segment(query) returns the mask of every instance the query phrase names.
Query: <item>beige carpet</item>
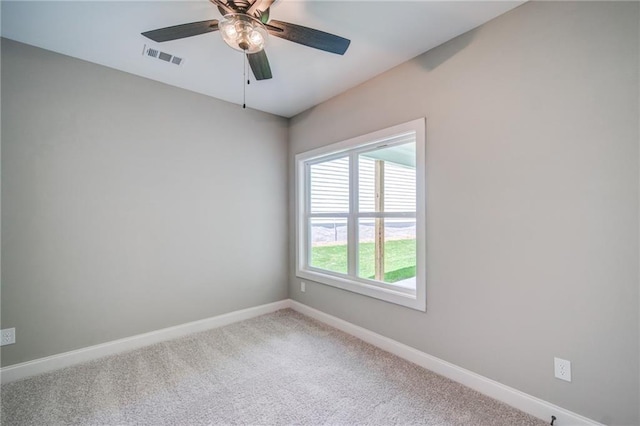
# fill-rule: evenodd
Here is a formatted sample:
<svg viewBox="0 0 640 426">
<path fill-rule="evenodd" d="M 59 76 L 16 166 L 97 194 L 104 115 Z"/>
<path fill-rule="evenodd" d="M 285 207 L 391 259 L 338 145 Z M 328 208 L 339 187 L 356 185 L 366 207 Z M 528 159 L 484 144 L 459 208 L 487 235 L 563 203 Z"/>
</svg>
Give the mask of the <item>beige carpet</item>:
<svg viewBox="0 0 640 426">
<path fill-rule="evenodd" d="M 344 333 L 321 324 L 291 310 L 285 310 L 239 323 L 12 383 L 2 386 L 2 425 L 190 425 L 213 424 L 388 425 L 395 424 L 460 425 L 542 425 L 546 423 L 376 348 Z"/>
</svg>

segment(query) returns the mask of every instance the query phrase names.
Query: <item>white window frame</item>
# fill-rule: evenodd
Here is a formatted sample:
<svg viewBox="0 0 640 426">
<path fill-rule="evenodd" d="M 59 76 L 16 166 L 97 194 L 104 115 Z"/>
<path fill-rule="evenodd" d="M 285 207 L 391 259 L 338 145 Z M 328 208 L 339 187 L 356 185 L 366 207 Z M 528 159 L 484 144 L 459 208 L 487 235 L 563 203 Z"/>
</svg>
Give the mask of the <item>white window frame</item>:
<svg viewBox="0 0 640 426">
<path fill-rule="evenodd" d="M 295 155 L 296 257 L 296 277 L 324 284 L 422 311 L 426 311 L 426 163 L 425 118 L 415 120 Z M 388 145 L 387 141 L 393 138 L 415 132 L 416 157 L 416 291 L 403 289 L 377 281 L 357 277 L 357 258 L 358 230 L 357 219 L 364 214 L 356 214 L 358 207 L 358 195 L 357 156 L 361 153 Z M 329 214 L 333 217 L 346 217 L 348 224 L 348 261 L 349 271 L 347 275 L 311 267 L 307 258 L 310 252 L 310 245 L 308 241 L 310 218 L 308 200 L 310 192 L 310 180 L 308 174 L 308 165 L 318 162 L 322 162 L 347 155 L 351 156 L 350 165 L 350 212 L 342 214 Z"/>
</svg>

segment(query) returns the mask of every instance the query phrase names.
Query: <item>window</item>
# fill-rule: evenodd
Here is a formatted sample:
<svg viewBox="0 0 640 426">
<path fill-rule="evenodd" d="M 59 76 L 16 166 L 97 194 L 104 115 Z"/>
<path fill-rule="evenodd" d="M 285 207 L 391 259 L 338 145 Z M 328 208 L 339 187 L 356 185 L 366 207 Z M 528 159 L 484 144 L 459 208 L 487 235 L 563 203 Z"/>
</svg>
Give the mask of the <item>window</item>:
<svg viewBox="0 0 640 426">
<path fill-rule="evenodd" d="M 296 273 L 298 277 L 333 286 L 423 311 L 426 307 L 425 202 L 425 132 L 424 118 L 296 155 Z"/>
</svg>

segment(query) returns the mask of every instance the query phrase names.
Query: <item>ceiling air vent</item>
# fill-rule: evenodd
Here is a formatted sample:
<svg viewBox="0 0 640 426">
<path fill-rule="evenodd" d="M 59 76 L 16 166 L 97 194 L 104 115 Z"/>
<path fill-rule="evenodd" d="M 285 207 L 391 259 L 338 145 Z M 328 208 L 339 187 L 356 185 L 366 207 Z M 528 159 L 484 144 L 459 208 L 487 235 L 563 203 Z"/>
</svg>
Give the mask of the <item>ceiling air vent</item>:
<svg viewBox="0 0 640 426">
<path fill-rule="evenodd" d="M 163 52 L 153 48 L 145 46 L 144 44 L 143 53 L 144 56 L 160 60 L 169 63 L 180 66 L 185 62 L 184 58 L 178 57 L 166 52 Z"/>
</svg>

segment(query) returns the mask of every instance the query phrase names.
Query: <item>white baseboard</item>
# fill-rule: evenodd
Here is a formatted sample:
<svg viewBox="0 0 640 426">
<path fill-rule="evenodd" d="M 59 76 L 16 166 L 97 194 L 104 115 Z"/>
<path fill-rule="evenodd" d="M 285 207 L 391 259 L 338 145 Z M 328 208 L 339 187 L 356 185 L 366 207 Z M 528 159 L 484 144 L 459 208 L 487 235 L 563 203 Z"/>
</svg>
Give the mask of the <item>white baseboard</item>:
<svg viewBox="0 0 640 426">
<path fill-rule="evenodd" d="M 592 425 L 603 426 L 602 424 L 580 415 L 475 373 L 401 343 L 298 302 L 290 300 L 290 307 L 296 311 L 356 337 L 366 342 L 420 366 L 464 385 L 490 397 L 500 401 L 543 420 L 550 422 L 552 414 L 558 420 L 553 424 L 557 426 Z"/>
<path fill-rule="evenodd" d="M 151 332 L 137 335 L 96 345 L 6 367 L 0 369 L 0 383 L 7 383 L 43 373 L 48 372 L 106 356 L 131 350 L 194 333 L 208 330 L 273 312 L 290 307 L 290 299 L 236 311 L 213 317 Z"/>
<path fill-rule="evenodd" d="M 281 301 L 241 310 L 201 320 L 88 347 L 10 366 L 0 369 L 0 383 L 6 383 L 111 355 L 135 349 L 156 343 L 223 326 L 287 308 L 291 308 L 301 313 L 354 336 L 364 341 L 427 369 L 467 386 L 477 391 L 548 422 L 552 415 L 556 416 L 555 426 L 583 425 L 604 426 L 595 421 L 475 373 L 376 333 L 290 299 Z"/>
</svg>

